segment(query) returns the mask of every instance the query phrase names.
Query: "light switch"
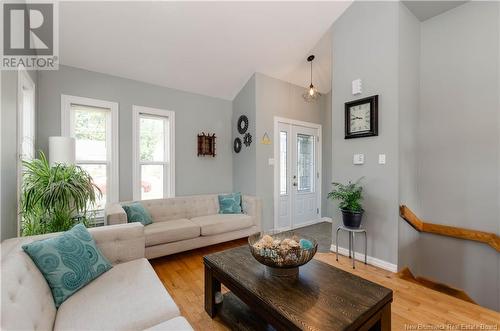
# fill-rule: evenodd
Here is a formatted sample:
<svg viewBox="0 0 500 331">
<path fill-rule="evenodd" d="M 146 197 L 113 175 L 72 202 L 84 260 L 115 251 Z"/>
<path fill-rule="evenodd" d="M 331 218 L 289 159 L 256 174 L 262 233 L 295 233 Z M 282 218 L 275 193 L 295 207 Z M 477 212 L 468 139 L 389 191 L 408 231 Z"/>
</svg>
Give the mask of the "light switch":
<svg viewBox="0 0 500 331">
<path fill-rule="evenodd" d="M 354 154 L 353 159 L 353 164 L 356 165 L 360 165 L 364 164 L 364 154 Z"/>
<path fill-rule="evenodd" d="M 354 95 L 363 93 L 362 92 L 362 83 L 361 79 L 357 79 L 352 81 L 352 94 Z"/>
<path fill-rule="evenodd" d="M 386 164 L 386 155 L 384 154 L 379 154 L 379 159 L 378 163 L 381 164 Z"/>
<path fill-rule="evenodd" d="M 269 158 L 268 160 L 268 164 L 271 166 L 275 165 L 274 164 L 274 158 Z"/>
</svg>

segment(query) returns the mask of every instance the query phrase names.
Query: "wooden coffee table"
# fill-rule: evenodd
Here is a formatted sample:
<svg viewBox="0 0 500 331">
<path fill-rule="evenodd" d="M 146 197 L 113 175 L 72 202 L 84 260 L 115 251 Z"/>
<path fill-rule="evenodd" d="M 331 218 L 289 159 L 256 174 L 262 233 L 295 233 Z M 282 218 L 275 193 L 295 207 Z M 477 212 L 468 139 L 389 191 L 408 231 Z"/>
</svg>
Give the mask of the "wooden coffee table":
<svg viewBox="0 0 500 331">
<path fill-rule="evenodd" d="M 307 264 L 301 267 L 298 278 L 280 278 L 268 275 L 264 266 L 255 260 L 246 246 L 204 256 L 205 274 L 205 310 L 213 319 L 219 308 L 215 301 L 215 294 L 221 291 L 221 282 L 254 312 L 278 330 L 391 330 L 391 312 L 392 290 L 386 288 L 347 272 L 313 259 Z"/>
</svg>

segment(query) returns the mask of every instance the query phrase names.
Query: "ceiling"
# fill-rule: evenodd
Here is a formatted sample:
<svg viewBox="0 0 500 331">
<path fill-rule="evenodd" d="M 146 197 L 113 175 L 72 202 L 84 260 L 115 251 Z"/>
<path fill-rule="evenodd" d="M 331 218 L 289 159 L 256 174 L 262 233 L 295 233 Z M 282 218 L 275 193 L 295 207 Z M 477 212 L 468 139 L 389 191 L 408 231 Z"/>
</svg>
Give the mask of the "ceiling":
<svg viewBox="0 0 500 331">
<path fill-rule="evenodd" d="M 447 11 L 463 4 L 468 1 L 402 1 L 406 6 L 420 21 L 424 21 L 428 19 L 443 13 Z"/>
<path fill-rule="evenodd" d="M 147 2 L 61 2 L 59 7 L 60 17 L 60 60 L 62 64 L 191 92 L 232 100 L 253 73 L 258 72 L 307 87 L 309 80 L 309 68 L 306 58 L 312 52 L 316 52 L 314 82 L 321 93 L 329 92 L 331 84 L 331 39 L 327 33 L 332 24 L 350 4 L 350 1 L 330 2 Z"/>
</svg>

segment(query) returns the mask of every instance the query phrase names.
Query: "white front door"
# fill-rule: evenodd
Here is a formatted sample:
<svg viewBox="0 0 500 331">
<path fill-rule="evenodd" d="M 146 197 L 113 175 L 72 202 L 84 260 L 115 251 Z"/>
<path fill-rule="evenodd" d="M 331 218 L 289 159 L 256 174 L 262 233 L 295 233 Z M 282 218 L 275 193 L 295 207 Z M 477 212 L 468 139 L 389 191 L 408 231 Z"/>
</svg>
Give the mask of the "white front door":
<svg viewBox="0 0 500 331">
<path fill-rule="evenodd" d="M 278 146 L 276 162 L 278 181 L 278 189 L 276 193 L 277 202 L 274 207 L 277 208 L 275 229 L 280 230 L 291 229 L 314 223 L 320 219 L 319 196 L 320 198 L 319 141 L 320 130 L 317 126 L 311 127 L 300 124 L 292 124 L 284 122 L 278 122 Z"/>
</svg>

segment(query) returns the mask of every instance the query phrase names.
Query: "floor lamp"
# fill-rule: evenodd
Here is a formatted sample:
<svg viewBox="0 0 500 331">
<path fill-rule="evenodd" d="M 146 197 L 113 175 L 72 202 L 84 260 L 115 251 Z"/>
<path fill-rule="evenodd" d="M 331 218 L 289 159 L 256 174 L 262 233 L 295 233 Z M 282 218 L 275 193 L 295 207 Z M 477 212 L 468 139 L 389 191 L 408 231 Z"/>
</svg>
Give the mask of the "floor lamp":
<svg viewBox="0 0 500 331">
<path fill-rule="evenodd" d="M 68 164 L 75 164 L 75 139 L 71 137 L 57 136 L 49 137 L 49 162 L 51 166 L 53 166 L 59 163 Z"/>
</svg>

